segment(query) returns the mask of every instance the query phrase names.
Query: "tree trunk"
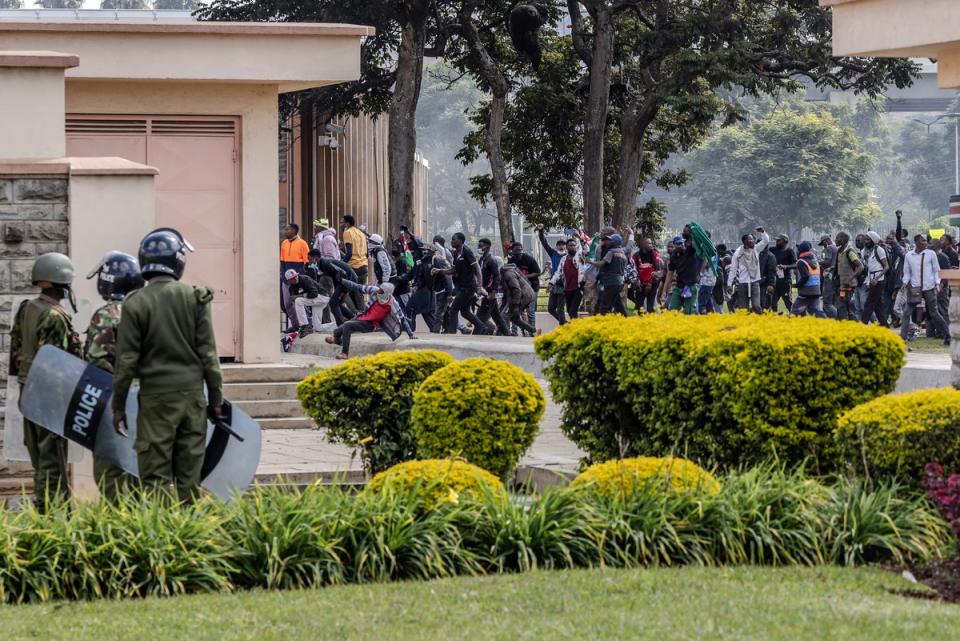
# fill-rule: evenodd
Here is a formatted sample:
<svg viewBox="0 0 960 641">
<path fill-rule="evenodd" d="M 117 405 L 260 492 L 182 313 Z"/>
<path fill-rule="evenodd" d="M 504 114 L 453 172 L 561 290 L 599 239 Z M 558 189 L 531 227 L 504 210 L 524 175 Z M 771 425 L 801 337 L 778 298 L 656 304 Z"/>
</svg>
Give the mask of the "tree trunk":
<svg viewBox="0 0 960 641">
<path fill-rule="evenodd" d="M 614 38 L 613 15 L 606 1 L 594 4 L 591 13 L 594 20 L 594 37 L 591 55 L 590 76 L 590 89 L 585 117 L 583 163 L 583 187 L 584 225 L 588 233 L 600 230 L 604 219 L 603 179 L 605 130 L 609 106 L 609 96 Z"/>
<path fill-rule="evenodd" d="M 505 164 L 503 157 L 501 143 L 504 116 L 506 105 L 506 93 L 495 92 L 490 103 L 490 114 L 485 145 L 490 164 L 493 186 L 493 198 L 496 205 L 498 225 L 502 244 L 515 242 L 513 230 Z"/>
<path fill-rule="evenodd" d="M 471 71 L 481 77 L 491 92 L 485 149 L 490 164 L 493 187 L 493 199 L 496 205 L 498 225 L 501 238 L 501 245 L 515 240 L 511 218 L 511 206 L 509 198 L 506 168 L 502 150 L 502 133 L 509 86 L 505 76 L 484 45 L 473 21 L 474 12 L 477 7 L 478 2 L 465 2 L 460 11 L 461 32 L 472 55 Z"/>
<path fill-rule="evenodd" d="M 389 181 L 388 212 L 388 230 L 380 230 L 385 236 L 402 225 L 413 228 L 413 196 L 416 144 L 416 122 L 415 113 L 420 93 L 425 42 L 425 24 L 423 20 L 412 19 L 401 27 L 401 40 L 398 52 L 396 80 L 390 108 L 388 151 Z"/>
<path fill-rule="evenodd" d="M 647 129 L 654 119 L 657 109 L 648 103 L 636 101 L 623 111 L 621 119 L 621 154 L 616 187 L 612 225 L 617 228 L 634 225 L 637 197 L 642 166 L 643 144 Z"/>
</svg>

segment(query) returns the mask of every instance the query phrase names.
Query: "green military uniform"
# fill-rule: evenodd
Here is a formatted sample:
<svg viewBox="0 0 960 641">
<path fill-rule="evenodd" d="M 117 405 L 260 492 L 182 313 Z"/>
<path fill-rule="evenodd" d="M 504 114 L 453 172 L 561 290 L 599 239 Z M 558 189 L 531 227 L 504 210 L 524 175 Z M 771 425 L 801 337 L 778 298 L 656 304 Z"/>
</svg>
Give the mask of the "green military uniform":
<svg viewBox="0 0 960 641">
<path fill-rule="evenodd" d="M 121 301 L 110 301 L 94 312 L 87 330 L 84 348 L 84 357 L 90 363 L 110 373 L 114 373 L 117 330 L 121 317 Z M 94 455 L 93 471 L 100 490 L 107 499 L 114 500 L 120 487 L 128 486 L 133 477 L 107 459 Z"/>
<path fill-rule="evenodd" d="M 77 356 L 81 355 L 80 339 L 72 327 L 70 316 L 57 300 L 42 293 L 38 298 L 22 303 L 18 309 L 11 333 L 11 373 L 16 373 L 21 386 L 25 383 L 37 351 L 44 345 L 51 345 Z M 34 471 L 34 492 L 38 507 L 43 510 L 48 499 L 58 497 L 62 499 L 70 496 L 67 475 L 67 440 L 24 418 L 24 442 L 29 454 Z"/>
<path fill-rule="evenodd" d="M 206 409 L 208 405 L 222 405 L 222 379 L 214 336 L 211 308 L 213 294 L 209 289 L 180 283 L 170 276 L 154 276 L 145 288 L 132 293 L 125 300 L 118 335 L 112 405 L 114 413 L 123 412 L 130 386 L 134 378 L 140 378 L 140 390 L 136 448 L 141 482 L 147 487 L 169 489 L 173 483 L 179 498 L 189 500 L 198 493 L 206 439 Z M 204 382 L 208 391 L 208 400 L 203 395 Z"/>
</svg>

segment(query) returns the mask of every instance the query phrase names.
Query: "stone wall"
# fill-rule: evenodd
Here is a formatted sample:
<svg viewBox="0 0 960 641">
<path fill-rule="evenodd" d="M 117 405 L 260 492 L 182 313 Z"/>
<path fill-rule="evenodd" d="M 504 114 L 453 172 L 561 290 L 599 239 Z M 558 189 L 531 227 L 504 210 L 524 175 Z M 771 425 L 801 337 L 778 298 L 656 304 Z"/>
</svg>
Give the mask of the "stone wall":
<svg viewBox="0 0 960 641">
<path fill-rule="evenodd" d="M 6 402 L 7 375 L 9 363 L 10 331 L 16 301 L 36 293 L 30 278 L 33 261 L 37 255 L 52 251 L 68 253 L 68 182 L 66 177 L 43 177 L 6 175 L 0 174 L 0 426 Z M 26 487 L 32 486 L 30 465 L 26 463 L 6 461 L 0 450 L 0 495 L 18 494 Z M 3 437 L 0 430 L 0 446 Z"/>
</svg>

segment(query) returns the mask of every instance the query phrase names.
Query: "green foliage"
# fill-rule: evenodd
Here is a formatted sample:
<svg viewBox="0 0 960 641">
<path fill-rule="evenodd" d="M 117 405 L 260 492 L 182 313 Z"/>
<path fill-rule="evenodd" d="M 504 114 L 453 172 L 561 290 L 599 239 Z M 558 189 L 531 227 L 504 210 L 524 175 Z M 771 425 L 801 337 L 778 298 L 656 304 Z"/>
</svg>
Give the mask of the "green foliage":
<svg viewBox="0 0 960 641">
<path fill-rule="evenodd" d="M 793 465 L 811 456 L 822 469 L 833 463 L 825 457 L 839 413 L 859 403 L 893 390 L 904 360 L 902 342 L 887 330 L 855 323 L 834 323 L 811 318 L 737 315 L 685 316 L 669 313 L 631 318 L 597 317 L 573 322 L 535 340 L 536 351 L 548 364 L 545 371 L 554 399 L 563 405 L 562 431 L 587 453 L 588 463 L 622 457 L 652 455 L 677 455 L 727 469 L 776 457 Z"/>
<path fill-rule="evenodd" d="M 952 541 L 949 528 L 923 496 L 893 482 L 870 489 L 864 483 L 839 480 L 835 486 L 775 467 L 763 467 L 723 478 L 718 493 L 648 492 L 615 497 L 560 487 L 523 501 L 507 500 L 497 491 L 474 492 L 468 500 L 432 501 L 430 493 L 401 491 L 389 484 L 361 495 L 338 487 L 315 485 L 301 491 L 295 488 L 258 488 L 229 506 L 213 501 L 170 506 L 161 498 L 125 497 L 116 508 L 105 503 L 55 507 L 50 513 L 0 511 L 0 603 L 156 596 L 253 588 L 298 589 L 345 583 L 361 583 L 546 569 L 597 567 L 627 568 L 666 565 L 794 565 L 896 563 L 940 557 Z"/>
<path fill-rule="evenodd" d="M 706 212 L 717 216 L 720 222 L 750 229 L 758 225 L 785 230 L 794 238 L 803 227 L 825 232 L 844 224 L 861 225 L 878 212 L 862 209 L 868 199 L 866 188 L 869 173 L 875 162 L 874 157 L 862 150 L 855 131 L 840 124 L 828 113 L 798 113 L 780 110 L 744 127 L 724 129 L 711 139 L 693 156 L 692 171 L 697 177 L 692 190 Z"/>
<path fill-rule="evenodd" d="M 363 490 L 365 497 L 386 492 L 395 492 L 401 494 L 412 494 L 422 501 L 425 507 L 430 508 L 441 502 L 457 503 L 461 500 L 478 500 L 488 493 L 505 496 L 503 485 L 499 479 L 483 469 L 465 462 L 453 459 L 431 459 L 427 460 L 410 461 L 396 465 L 376 475 Z"/>
<path fill-rule="evenodd" d="M 897 476 L 919 483 L 927 463 L 936 461 L 949 471 L 960 472 L 960 415 L 956 412 L 960 405 L 960 391 L 952 388 L 939 388 L 887 395 L 859 405 L 841 415 L 835 432 L 836 444 L 845 465 L 872 478 L 885 478 Z"/>
<path fill-rule="evenodd" d="M 415 393 L 411 419 L 418 456 L 440 458 L 455 455 L 505 480 L 535 439 L 546 404 L 544 393 L 533 377 L 508 362 L 483 358 L 472 358 L 452 363 L 433 373 Z"/>
<path fill-rule="evenodd" d="M 712 493 L 719 491 L 720 487 L 714 476 L 692 462 L 673 457 L 639 457 L 627 459 L 617 459 L 593 465 L 579 475 L 572 483 L 571 487 L 578 487 L 613 498 L 626 499 L 639 492 Z"/>
<path fill-rule="evenodd" d="M 377 473 L 397 463 L 416 458 L 416 444 L 409 425 L 413 394 L 427 377 L 454 360 L 447 353 L 432 350 L 388 352 L 349 360 L 341 365 L 318 371 L 298 384 L 298 397 L 307 414 L 320 426 L 327 428 L 327 438 L 333 443 L 343 443 L 355 449 L 361 449 L 365 468 L 372 473 Z"/>
</svg>

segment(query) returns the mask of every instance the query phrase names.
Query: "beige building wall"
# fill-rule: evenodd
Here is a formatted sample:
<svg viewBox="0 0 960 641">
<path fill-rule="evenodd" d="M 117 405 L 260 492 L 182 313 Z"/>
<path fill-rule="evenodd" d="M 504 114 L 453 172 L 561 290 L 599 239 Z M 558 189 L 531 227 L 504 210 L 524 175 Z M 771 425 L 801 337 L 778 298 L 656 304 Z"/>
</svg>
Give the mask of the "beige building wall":
<svg viewBox="0 0 960 641">
<path fill-rule="evenodd" d="M 57 158 L 64 156 L 64 69 L 79 64 L 76 56 L 47 52 L 0 52 L 0 153 L 1 158 Z"/>
<path fill-rule="evenodd" d="M 276 213 L 279 207 L 277 184 L 278 132 L 276 85 L 127 82 L 67 81 L 66 112 L 72 115 L 88 114 L 121 115 L 193 115 L 238 116 L 241 124 L 241 235 L 243 262 L 241 270 L 242 298 L 241 357 L 244 362 L 274 362 L 281 356 L 277 332 L 263 329 L 278 327 L 277 270 L 279 239 Z"/>
</svg>

